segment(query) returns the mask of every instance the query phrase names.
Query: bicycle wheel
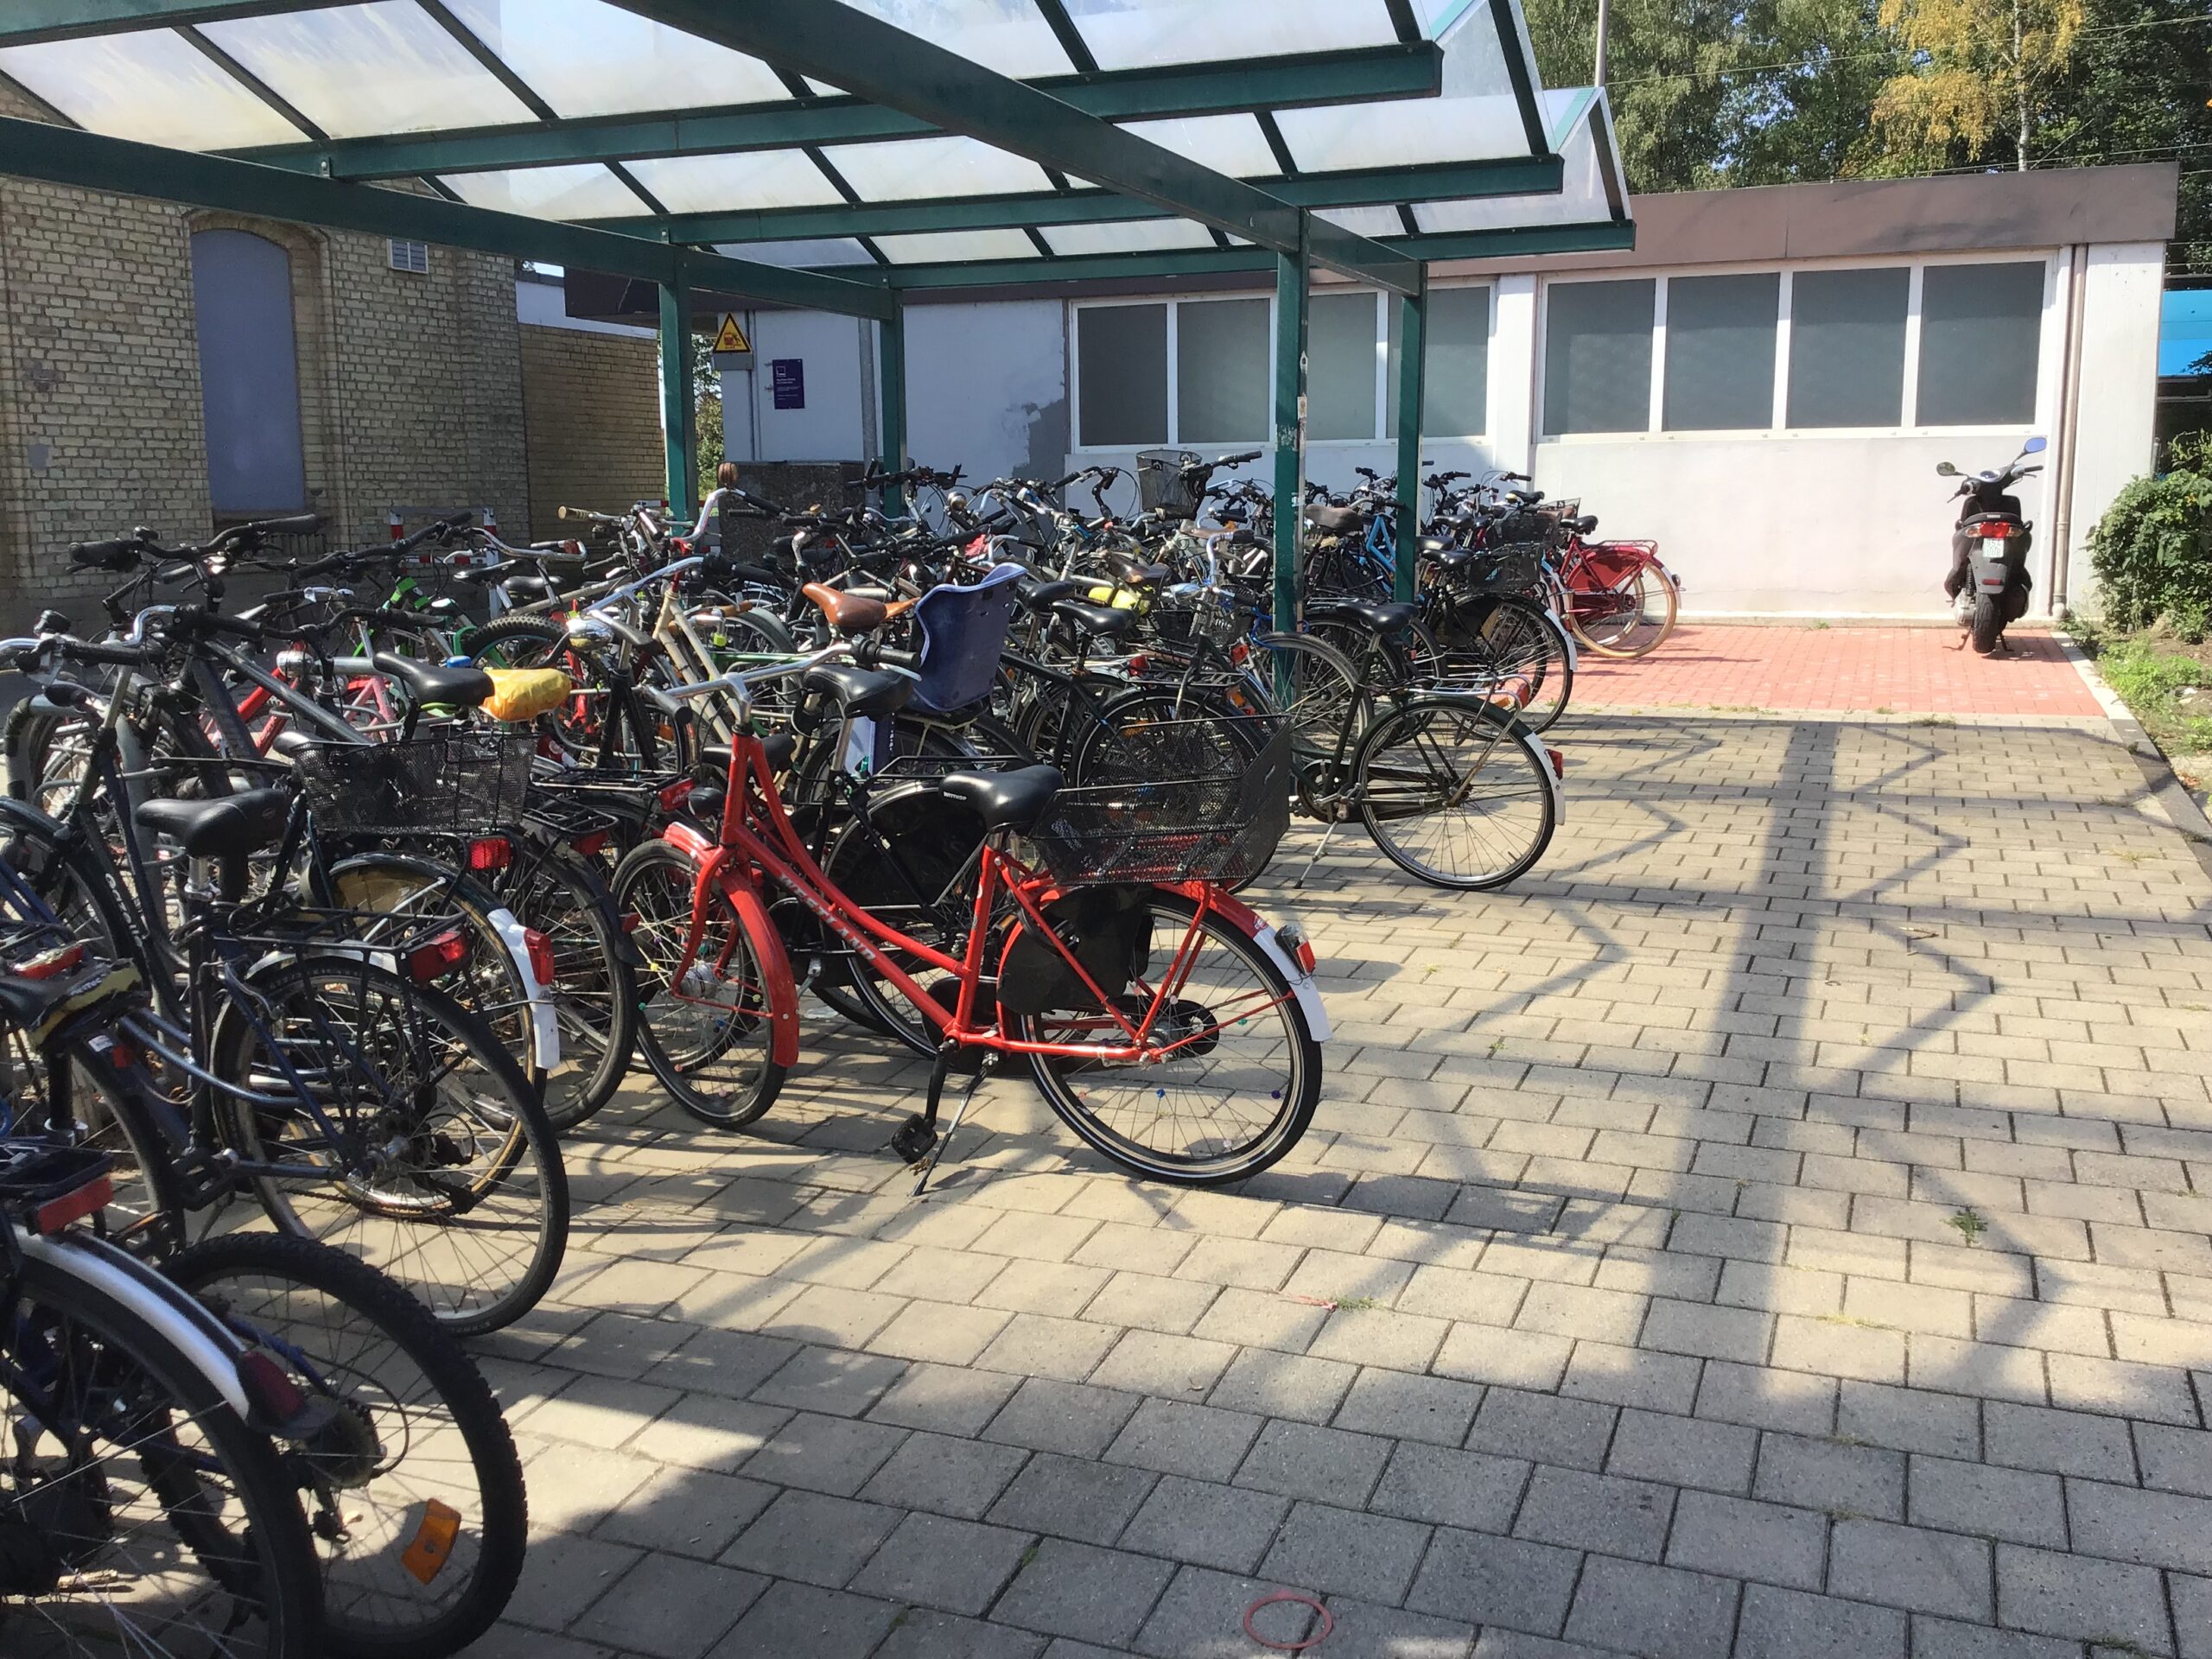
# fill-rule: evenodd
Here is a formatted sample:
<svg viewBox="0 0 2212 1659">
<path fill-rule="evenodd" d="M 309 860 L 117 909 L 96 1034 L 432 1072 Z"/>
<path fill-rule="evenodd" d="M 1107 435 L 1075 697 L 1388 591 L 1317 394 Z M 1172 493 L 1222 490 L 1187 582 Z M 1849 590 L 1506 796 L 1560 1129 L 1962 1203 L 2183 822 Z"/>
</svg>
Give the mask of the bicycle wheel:
<svg viewBox="0 0 2212 1659">
<path fill-rule="evenodd" d="M 16 1659 L 117 1659 L 127 1655 L 170 1655 L 175 1659 L 311 1659 L 319 1653 L 320 1578 L 296 1492 L 268 1436 L 242 1420 L 204 1375 L 122 1299 L 44 1257 L 28 1257 L 16 1274 L 0 1396 L 11 1431 L 6 1459 L 0 1461 L 0 1535 L 9 1580 L 0 1602 L 0 1650 Z"/>
<path fill-rule="evenodd" d="M 1116 1001 L 1124 1017 L 1140 1018 L 1162 988 L 1169 998 L 1154 1030 L 1154 1048 L 1136 1063 L 1106 1063 L 1040 1052 L 1031 1055 L 1033 1079 L 1052 1109 L 1082 1140 L 1117 1165 L 1141 1177 L 1190 1185 L 1217 1185 L 1255 1175 L 1284 1156 L 1303 1134 L 1318 1103 L 1322 1072 L 1321 1052 L 1290 986 L 1267 953 L 1218 911 L 1205 912 L 1180 893 L 1154 888 L 1148 898 L 1154 923 L 1150 957 L 1163 976 L 1160 984 L 1137 981 Z M 1001 1010 L 1007 1035 L 1027 1041 L 1094 1045 L 1127 1040 L 1108 1010 L 1094 1003 L 1090 1008 L 1025 1014 Z"/>
<path fill-rule="evenodd" d="M 571 760 L 589 760 L 596 753 L 609 713 L 610 694 L 586 657 L 570 646 L 566 625 L 550 617 L 510 613 L 493 619 L 468 633 L 462 642 L 462 654 L 471 662 L 485 667 L 554 668 L 570 675 L 575 689 L 560 709 L 539 717 L 537 728 Z"/>
<path fill-rule="evenodd" d="M 534 1092 L 486 1025 L 443 993 L 352 957 L 279 961 L 249 979 L 250 1005 L 226 1004 L 208 1044 L 210 1070 L 232 1087 L 253 1090 L 257 1101 L 218 1096 L 224 1135 L 245 1159 L 281 1167 L 254 1178 L 261 1204 L 282 1230 L 334 1243 L 380 1268 L 414 1293 L 448 1329 L 472 1333 L 497 1329 L 533 1307 L 556 1275 L 566 1244 L 569 1196 L 556 1140 Z M 296 1098 L 303 1088 L 316 1110 Z"/>
<path fill-rule="evenodd" d="M 704 931 L 682 996 L 671 994 L 670 980 L 683 956 L 692 918 L 696 866 L 665 842 L 653 841 L 634 849 L 616 869 L 613 897 L 619 912 L 640 918 L 633 939 L 645 961 L 638 972 L 639 1019 L 636 1050 L 683 1111 L 717 1128 L 739 1128 L 765 1115 L 782 1086 L 786 1069 L 774 1061 L 763 969 L 748 931 L 719 888 L 709 890 Z"/>
<path fill-rule="evenodd" d="M 543 934 L 552 952 L 556 976 L 550 990 L 560 1030 L 560 1057 L 544 1079 L 543 1104 L 555 1128 L 564 1133 L 588 1119 L 611 1098 L 631 1064 L 636 1039 L 638 994 L 628 945 L 605 883 L 588 861 L 563 847 L 526 848 L 501 896 L 522 924 Z"/>
<path fill-rule="evenodd" d="M 1356 740 L 1371 719 L 1372 704 L 1352 660 L 1333 643 L 1311 634 L 1269 633 L 1256 637 L 1247 667 L 1271 702 L 1289 725 L 1300 756 L 1332 754 L 1346 737 Z"/>
<path fill-rule="evenodd" d="M 1152 782 L 1169 778 L 1188 779 L 1240 774 L 1265 744 L 1268 734 L 1258 729 L 1270 722 L 1252 719 L 1255 707 L 1237 708 L 1221 690 L 1204 685 L 1184 688 L 1164 684 L 1133 687 L 1096 711 L 1071 709 L 1065 774 L 1069 785 L 1116 782 Z M 1249 693 L 1239 693 L 1249 706 L 1253 701 Z"/>
<path fill-rule="evenodd" d="M 1557 826 L 1558 807 L 1547 753 L 1523 723 L 1478 697 L 1415 698 L 1385 715 L 1371 728 L 1353 763 L 1351 799 L 1376 845 L 1399 867 L 1431 885 L 1463 891 L 1503 887 L 1541 859 Z"/>
<path fill-rule="evenodd" d="M 1568 618 L 1577 638 L 1592 651 L 1608 658 L 1633 658 L 1647 655 L 1670 635 L 1675 624 L 1679 597 L 1674 583 L 1653 565 L 1639 562 L 1617 583 L 1592 591 L 1570 590 Z"/>
<path fill-rule="evenodd" d="M 1572 696 L 1573 677 L 1573 648 L 1558 620 L 1548 611 L 1529 601 L 1512 596 L 1497 601 L 1479 623 L 1479 637 L 1494 672 L 1509 681 L 1525 683 L 1529 696 L 1521 712 L 1522 720 L 1535 732 L 1546 730 L 1566 711 Z"/>
<path fill-rule="evenodd" d="M 865 822 L 855 817 L 836 831 L 820 863 L 830 882 L 861 908 L 910 937 L 954 957 L 972 919 L 977 852 L 986 832 L 970 809 L 947 799 L 930 783 L 918 783 L 881 791 L 868 798 Z M 934 1056 L 941 1041 L 937 1027 L 871 965 L 848 953 L 827 962 L 814 987 L 818 995 L 834 974 L 842 995 L 855 998 L 868 1017 L 863 1023 L 923 1056 Z M 893 953 L 901 969 L 926 985 L 942 973 L 917 958 Z"/>
<path fill-rule="evenodd" d="M 505 906 L 503 899 L 450 865 L 429 857 L 374 849 L 349 855 L 330 867 L 327 878 L 336 904 L 356 913 L 351 925 L 355 942 L 372 944 L 421 931 L 424 924 L 455 918 L 466 926 L 471 949 L 465 970 L 445 986 L 469 1012 L 484 1021 L 533 1086 L 548 1085 L 548 1074 L 536 1040 L 533 1008 L 516 954 L 518 947 L 493 914 Z"/>
<path fill-rule="evenodd" d="M 203 1300 L 244 1339 L 280 1358 L 303 1391 L 334 1406 L 332 1431 L 289 1460 L 311 1515 L 322 1570 L 325 1649 L 338 1659 L 437 1659 L 457 1651 L 490 1628 L 509 1600 L 522 1568 L 528 1529 L 523 1468 L 498 1402 L 471 1358 L 410 1294 L 346 1253 L 304 1238 L 254 1231 L 207 1240 L 162 1262 L 162 1274 Z"/>
</svg>

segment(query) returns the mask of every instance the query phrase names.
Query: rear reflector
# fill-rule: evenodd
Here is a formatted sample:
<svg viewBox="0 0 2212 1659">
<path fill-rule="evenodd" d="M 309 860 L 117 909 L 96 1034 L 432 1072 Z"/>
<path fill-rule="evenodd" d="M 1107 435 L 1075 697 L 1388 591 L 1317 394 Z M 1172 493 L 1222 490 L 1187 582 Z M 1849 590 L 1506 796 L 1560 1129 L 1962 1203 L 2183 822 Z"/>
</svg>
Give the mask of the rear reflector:
<svg viewBox="0 0 2212 1659">
<path fill-rule="evenodd" d="M 494 871 L 507 868 L 512 862 L 512 849 L 509 842 L 502 837 L 486 837 L 472 841 L 468 848 L 467 868 L 473 871 Z"/>
<path fill-rule="evenodd" d="M 577 837 L 572 844 L 578 853 L 588 857 L 595 856 L 605 849 L 610 838 L 610 832 L 605 830 L 599 830 Z"/>
<path fill-rule="evenodd" d="M 105 1173 L 89 1183 L 47 1200 L 31 1213 L 32 1230 L 41 1236 L 54 1234 L 73 1222 L 95 1213 L 112 1198 L 112 1181 Z"/>
<path fill-rule="evenodd" d="M 1565 763 L 1563 753 L 1560 750 L 1547 747 L 1545 753 L 1548 759 L 1555 778 L 1560 779 L 1564 779 Z"/>
<path fill-rule="evenodd" d="M 692 780 L 685 779 L 666 785 L 658 792 L 657 800 L 662 812 L 673 812 L 682 806 L 690 798 L 694 787 Z"/>
<path fill-rule="evenodd" d="M 254 1348 L 240 1357 L 237 1363 L 237 1373 L 257 1411 L 270 1424 L 280 1427 L 296 1420 L 306 1408 L 306 1396 L 277 1361 L 267 1352 Z"/>
<path fill-rule="evenodd" d="M 556 982 L 556 971 L 554 954 L 547 936 L 537 928 L 525 927 L 523 931 L 526 951 L 533 976 L 541 986 L 550 986 Z"/>
<path fill-rule="evenodd" d="M 84 961 L 85 950 L 82 944 L 69 944 L 40 953 L 13 967 L 10 971 L 16 976 L 38 981 L 48 980 L 74 969 Z"/>
<path fill-rule="evenodd" d="M 460 931 L 448 930 L 410 950 L 408 958 L 409 974 L 419 983 L 427 983 L 463 965 L 469 957 L 469 943 Z"/>
</svg>

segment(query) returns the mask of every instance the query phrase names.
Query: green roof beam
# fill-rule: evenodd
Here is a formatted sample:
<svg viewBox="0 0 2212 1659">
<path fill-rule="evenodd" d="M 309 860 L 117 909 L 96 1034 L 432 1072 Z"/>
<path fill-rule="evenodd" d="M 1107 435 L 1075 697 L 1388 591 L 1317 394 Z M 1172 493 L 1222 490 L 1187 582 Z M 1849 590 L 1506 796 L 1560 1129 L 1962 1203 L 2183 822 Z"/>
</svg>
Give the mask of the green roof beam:
<svg viewBox="0 0 2212 1659">
<path fill-rule="evenodd" d="M 1107 192 L 1090 190 L 897 202 L 849 204 L 670 216 L 655 227 L 676 242 L 707 244 L 1163 219 L 1173 216 L 1153 203 Z M 1465 199 L 1558 194 L 1562 185 L 1563 162 L 1553 156 L 1306 175 L 1267 183 L 1269 193 L 1297 206 L 1315 208 L 1422 200 Z M 620 229 L 633 220 L 591 220 L 601 228 Z"/>
<path fill-rule="evenodd" d="M 19 118 L 0 117 L 0 170 L 45 182 L 502 254 L 667 283 L 686 280 L 761 302 L 880 319 L 888 315 L 894 300 L 880 284 L 689 251 L 644 238 L 505 213 L 394 189 L 314 178 L 254 163 L 111 137 Z"/>
<path fill-rule="evenodd" d="M 895 289 L 942 289 L 976 287 L 1038 286 L 1089 280 L 1163 280 L 1185 276 L 1274 270 L 1275 259 L 1268 251 L 1254 248 L 1186 250 L 889 267 L 879 274 Z M 1632 221 L 1491 230 L 1387 238 L 1384 245 L 1408 260 L 1424 263 L 1446 259 L 1502 258 L 1630 249 L 1635 245 Z"/>
<path fill-rule="evenodd" d="M 437 133 L 381 136 L 321 143 L 260 147 L 231 152 L 249 159 L 330 176 L 370 179 L 598 161 L 620 161 L 929 137 L 938 130 L 920 119 L 849 98 L 836 97 L 688 111 L 590 118 Z M 1227 113 L 1266 107 L 1306 106 L 1435 96 L 1441 87 L 1441 48 L 1426 41 L 1221 65 L 1211 64 L 1042 79 L 1029 84 L 1101 119 L 1135 119 Z"/>
<path fill-rule="evenodd" d="M 1301 210 L 1253 186 L 1217 174 L 1025 83 L 993 73 L 942 47 L 834 0 L 621 0 L 625 9 L 849 91 L 856 96 L 1074 176 L 1084 179 L 1275 250 L 1296 251 L 1310 245 L 1314 260 L 1402 293 L 1418 283 L 1418 271 L 1376 243 L 1319 222 L 1305 223 Z"/>
</svg>

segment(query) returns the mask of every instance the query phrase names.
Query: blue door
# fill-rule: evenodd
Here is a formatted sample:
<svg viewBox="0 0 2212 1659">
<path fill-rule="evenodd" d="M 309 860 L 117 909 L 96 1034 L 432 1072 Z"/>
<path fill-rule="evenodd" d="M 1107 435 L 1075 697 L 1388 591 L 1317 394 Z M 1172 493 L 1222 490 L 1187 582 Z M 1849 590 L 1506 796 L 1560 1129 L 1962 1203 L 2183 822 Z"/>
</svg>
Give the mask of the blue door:
<svg viewBox="0 0 2212 1659">
<path fill-rule="evenodd" d="M 210 229 L 192 235 L 192 262 L 210 493 L 214 512 L 224 518 L 301 512 L 306 504 L 289 257 L 285 248 L 263 237 L 238 230 Z"/>
</svg>

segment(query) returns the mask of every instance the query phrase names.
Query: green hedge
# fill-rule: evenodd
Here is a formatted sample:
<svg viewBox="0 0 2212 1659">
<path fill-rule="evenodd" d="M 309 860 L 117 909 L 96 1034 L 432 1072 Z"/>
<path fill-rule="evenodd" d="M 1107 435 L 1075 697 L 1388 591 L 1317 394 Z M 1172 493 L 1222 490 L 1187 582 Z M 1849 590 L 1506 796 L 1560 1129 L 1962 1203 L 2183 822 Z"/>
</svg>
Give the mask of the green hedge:
<svg viewBox="0 0 2212 1659">
<path fill-rule="evenodd" d="M 2188 640 L 2200 640 L 2212 624 L 2212 447 L 2176 445 L 2175 469 L 2159 477 L 2138 477 L 2123 488 L 2091 534 L 2090 543 L 2105 620 L 2120 630 L 2139 628 L 2163 620 Z"/>
</svg>

